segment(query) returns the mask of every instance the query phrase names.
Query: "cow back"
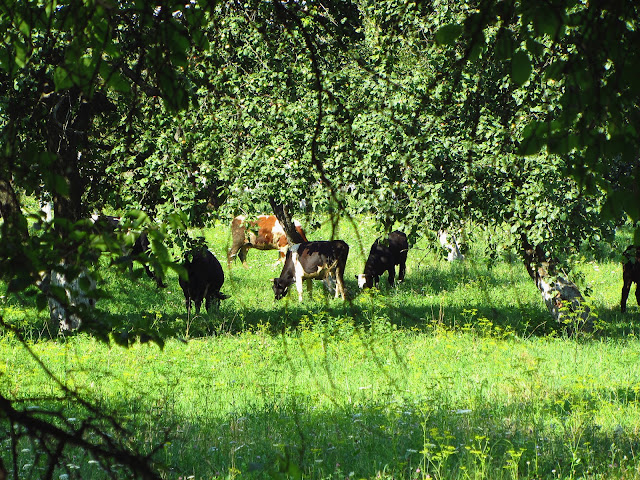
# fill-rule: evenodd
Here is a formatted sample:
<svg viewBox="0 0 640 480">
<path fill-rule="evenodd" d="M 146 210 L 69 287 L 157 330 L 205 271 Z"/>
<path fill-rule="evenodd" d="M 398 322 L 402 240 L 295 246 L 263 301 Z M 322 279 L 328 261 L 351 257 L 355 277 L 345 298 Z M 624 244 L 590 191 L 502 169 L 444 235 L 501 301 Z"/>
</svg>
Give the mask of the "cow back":
<svg viewBox="0 0 640 480">
<path fill-rule="evenodd" d="M 332 241 L 321 241 L 305 242 L 292 246 L 288 253 L 287 257 L 293 268 L 293 263 L 290 257 L 295 254 L 305 273 L 314 273 L 319 267 L 336 265 L 334 266 L 344 271 L 349 250 L 348 244 L 341 240 L 334 240 Z"/>
<path fill-rule="evenodd" d="M 388 241 L 389 247 L 392 252 L 398 256 L 405 255 L 405 258 L 409 247 L 408 241 L 406 235 L 402 232 L 398 231 L 394 231 L 389 234 Z"/>
<path fill-rule="evenodd" d="M 640 283 L 640 246 L 629 245 L 625 250 L 623 254 L 625 261 L 623 265 L 623 276 L 626 280 L 637 283 Z"/>
</svg>

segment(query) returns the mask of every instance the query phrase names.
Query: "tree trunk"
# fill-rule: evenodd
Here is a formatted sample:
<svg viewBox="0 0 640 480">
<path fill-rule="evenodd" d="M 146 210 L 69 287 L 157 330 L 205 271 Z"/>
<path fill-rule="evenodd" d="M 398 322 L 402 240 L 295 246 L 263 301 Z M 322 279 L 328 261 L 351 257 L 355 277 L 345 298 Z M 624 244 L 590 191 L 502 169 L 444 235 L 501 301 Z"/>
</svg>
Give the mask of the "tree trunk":
<svg viewBox="0 0 640 480">
<path fill-rule="evenodd" d="M 532 246 L 523 234 L 522 241 L 522 250 L 524 263 L 528 273 L 538 288 L 549 311 L 556 322 L 566 328 L 568 332 L 585 331 L 591 331 L 593 327 L 593 318 L 590 312 L 590 308 L 584 303 L 584 299 L 578 288 L 574 283 L 558 274 L 555 267 L 555 262 L 547 257 L 540 246 Z"/>
<path fill-rule="evenodd" d="M 75 313 L 79 310 L 91 308 L 95 307 L 95 299 L 91 295 L 91 290 L 95 289 L 96 285 L 95 281 L 86 268 L 82 269 L 79 274 L 74 275 L 70 281 L 64 271 L 64 263 L 60 263 L 60 270 L 52 270 L 50 280 L 51 287 L 57 287 L 61 293 L 63 291 L 66 298 L 61 302 L 52 296 L 48 299 L 51 321 L 59 326 L 60 331 L 65 331 L 74 330 L 80 327 L 83 317 L 82 313 Z"/>
<path fill-rule="evenodd" d="M 39 266 L 36 264 L 40 258 L 29 254 L 29 236 L 26 219 L 22 213 L 17 195 L 10 180 L 3 175 L 8 175 L 3 164 L 1 174 L 5 178 L 0 178 L 0 215 L 2 219 L 0 230 L 0 276 L 8 283 L 13 281 L 17 285 L 25 286 L 33 283 L 38 275 Z"/>
<path fill-rule="evenodd" d="M 291 245 L 304 242 L 304 240 L 295 227 L 295 225 L 289 213 L 286 205 L 279 203 L 272 197 L 270 197 L 269 201 L 276 217 L 282 226 L 287 236 L 288 242 Z"/>
<path fill-rule="evenodd" d="M 92 98 L 86 98 L 79 89 L 70 89 L 50 98 L 55 101 L 50 113 L 48 125 L 48 150 L 57 156 L 55 171 L 63 182 L 53 182 L 57 187 L 52 193 L 55 218 L 67 220 L 69 225 L 89 216 L 82 199 L 87 183 L 81 172 L 80 165 L 83 155 L 89 148 L 89 132 L 92 120 L 95 115 L 108 111 L 114 107 L 103 94 L 95 93 Z M 65 242 L 69 234 L 67 222 L 61 222 L 55 226 L 62 243 L 68 247 L 58 266 L 53 268 L 50 273 L 50 286 L 58 291 L 58 298 L 50 294 L 49 301 L 50 315 L 52 322 L 57 323 L 61 331 L 79 328 L 81 321 L 81 309 L 95 306 L 95 301 L 88 293 L 96 286 L 88 269 L 88 260 L 78 261 L 78 245 Z"/>
</svg>

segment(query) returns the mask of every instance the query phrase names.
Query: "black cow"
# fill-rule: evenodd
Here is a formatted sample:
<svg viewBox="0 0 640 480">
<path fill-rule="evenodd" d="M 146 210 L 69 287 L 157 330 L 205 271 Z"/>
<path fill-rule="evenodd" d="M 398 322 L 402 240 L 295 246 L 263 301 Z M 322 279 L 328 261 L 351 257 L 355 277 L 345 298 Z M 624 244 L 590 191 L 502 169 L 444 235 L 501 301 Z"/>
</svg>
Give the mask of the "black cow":
<svg viewBox="0 0 640 480">
<path fill-rule="evenodd" d="M 345 297 L 344 281 L 343 276 L 350 247 L 342 240 L 320 241 L 305 242 L 291 246 L 286 254 L 284 265 L 279 278 L 273 278 L 273 289 L 276 301 L 282 298 L 288 293 L 289 287 L 295 282 L 300 302 L 302 298 L 302 281 L 307 280 L 307 286 L 310 296 L 312 292 L 312 279 L 328 280 L 334 277 L 336 282 L 335 297 L 341 296 L 344 301 Z"/>
<path fill-rule="evenodd" d="M 133 246 L 127 255 L 123 257 L 122 261 L 127 261 L 129 264 L 129 270 L 132 271 L 132 260 L 137 260 L 142 264 L 148 277 L 154 280 L 158 288 L 165 288 L 166 286 L 162 280 L 162 276 L 157 274 L 151 269 L 149 265 L 151 245 L 146 231 L 142 231 L 135 241 Z M 121 227 L 122 218 L 108 215 L 99 215 L 95 214 L 91 217 L 96 228 L 99 233 L 107 232 L 111 234 L 115 233 L 117 229 Z M 122 246 L 123 254 L 125 254 L 127 249 Z"/>
<path fill-rule="evenodd" d="M 398 281 L 403 282 L 406 270 L 406 262 L 409 245 L 405 233 L 398 231 L 390 233 L 386 240 L 376 239 L 372 246 L 364 268 L 364 273 L 356 276 L 360 288 L 365 288 L 378 287 L 380 276 L 386 271 L 388 271 L 388 281 L 389 285 L 393 286 L 395 277 L 395 265 L 399 265 Z"/>
<path fill-rule="evenodd" d="M 622 313 L 626 312 L 626 307 L 627 299 L 633 282 L 636 283 L 636 289 L 635 294 L 638 305 L 640 306 L 640 289 L 638 286 L 640 283 L 640 247 L 636 246 L 628 246 L 623 254 L 627 261 L 623 265 L 623 283 L 621 301 L 621 311 Z"/>
<path fill-rule="evenodd" d="M 224 274 L 221 265 L 215 256 L 207 248 L 200 248 L 188 252 L 185 256 L 184 267 L 187 273 L 187 279 L 179 278 L 179 283 L 184 293 L 188 316 L 190 313 L 192 299 L 195 305 L 196 313 L 199 314 L 203 299 L 208 314 L 213 301 L 218 308 L 220 301 L 229 297 L 221 293 L 220 290 L 224 282 Z"/>
<path fill-rule="evenodd" d="M 135 259 L 137 258 L 142 264 L 148 277 L 156 281 L 157 288 L 165 288 L 166 286 L 162 280 L 162 276 L 155 273 L 149 266 L 149 252 L 151 248 L 150 242 L 147 234 L 144 230 L 136 239 L 132 248 L 130 255 Z"/>
</svg>

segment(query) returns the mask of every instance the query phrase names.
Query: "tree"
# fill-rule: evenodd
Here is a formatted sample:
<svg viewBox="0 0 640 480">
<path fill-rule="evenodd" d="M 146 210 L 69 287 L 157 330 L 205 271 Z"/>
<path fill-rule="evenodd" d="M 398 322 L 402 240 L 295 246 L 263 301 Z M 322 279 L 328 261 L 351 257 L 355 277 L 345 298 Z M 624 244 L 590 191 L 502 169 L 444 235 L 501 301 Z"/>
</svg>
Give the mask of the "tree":
<svg viewBox="0 0 640 480">
<path fill-rule="evenodd" d="M 107 341 L 114 326 L 113 321 L 82 306 L 85 300 L 94 301 L 100 292 L 91 288 L 92 266 L 100 254 L 122 255 L 121 247 L 128 227 L 139 228 L 144 215 L 133 213 L 116 234 L 94 226 L 87 216 L 95 208 L 101 211 L 106 199 L 105 177 L 109 175 L 108 157 L 101 153 L 113 149 L 112 138 L 96 127 L 112 126 L 116 103 L 123 101 L 134 107 L 141 95 L 162 96 L 169 109 L 185 108 L 188 100 L 186 90 L 180 87 L 180 65 L 186 65 L 186 51 L 197 39 L 197 32 L 187 39 L 184 24 L 196 24 L 201 19 L 185 9 L 176 19 L 168 8 L 148 7 L 144 3 L 124 2 L 116 5 L 79 2 L 8 2 L 0 3 L 0 29 L 6 41 L 0 50 L 0 83 L 2 92 L 0 174 L 1 233 L 0 272 L 11 293 L 26 301 L 35 295 L 38 307 L 46 309 L 47 299 L 57 302 L 66 311 L 61 315 L 68 320 Z M 14 450 L 13 474 L 18 477 L 16 447 L 25 438 L 38 446 L 45 478 L 52 478 L 55 469 L 72 448 L 80 448 L 102 464 L 110 475 L 117 476 L 110 466 L 123 463 L 129 475 L 141 478 L 158 478 L 157 469 L 148 455 L 126 443 L 126 431 L 115 413 L 102 411 L 83 396 L 58 380 L 62 392 L 61 403 L 67 400 L 79 406 L 84 413 L 79 423 L 67 422 L 57 409 L 31 410 L 14 398 L 0 397 L 0 412 L 8 424 Z M 22 211 L 21 197 L 25 194 L 52 199 L 56 218 L 39 231 L 30 231 L 27 219 L 43 220 L 39 214 Z M 48 271 L 60 272 L 64 278 L 63 285 L 48 280 Z M 134 336 L 142 335 L 162 343 L 162 337 L 137 331 Z M 165 267 L 171 262 L 156 252 Z M 113 337 L 127 345 L 131 338 Z M 2 321 L 3 328 L 12 328 Z"/>
</svg>

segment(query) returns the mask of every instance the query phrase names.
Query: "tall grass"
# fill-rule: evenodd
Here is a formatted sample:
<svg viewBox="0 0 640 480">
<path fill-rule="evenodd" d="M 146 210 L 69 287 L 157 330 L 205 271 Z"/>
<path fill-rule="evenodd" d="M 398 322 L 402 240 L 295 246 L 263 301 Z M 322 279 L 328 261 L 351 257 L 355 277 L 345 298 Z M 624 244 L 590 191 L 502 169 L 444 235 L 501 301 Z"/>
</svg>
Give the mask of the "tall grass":
<svg viewBox="0 0 640 480">
<path fill-rule="evenodd" d="M 106 412 L 114 412 L 129 428 L 129 441 L 150 451 L 158 443 L 163 446 L 154 456 L 165 478 L 380 478 L 391 479 L 640 478 L 640 398 L 640 342 L 637 337 L 638 308 L 633 303 L 627 316 L 619 314 L 620 265 L 612 260 L 584 261 L 577 268 L 594 292 L 589 300 L 598 314 L 600 329 L 588 336 L 569 336 L 550 322 L 544 306 L 520 263 L 505 257 L 491 268 L 475 245 L 464 263 L 448 264 L 427 238 L 411 247 L 406 283 L 392 289 L 383 280 L 380 291 L 358 293 L 354 275 L 361 272 L 374 233 L 371 225 L 360 222 L 361 249 L 355 231 L 347 225 L 337 234 L 351 245 L 346 277 L 350 296 L 349 302 L 337 301 L 316 281 L 313 300 L 299 304 L 295 295 L 275 303 L 269 280 L 279 274 L 275 252 L 249 251 L 249 268 L 226 267 L 227 226 L 200 231 L 225 268 L 224 292 L 231 295 L 216 314 L 187 317 L 183 297 L 175 277 L 169 277 L 169 288 L 160 292 L 144 277 L 134 280 L 105 271 L 103 285 L 111 297 L 100 301 L 100 308 L 119 319 L 123 334 L 134 325 L 154 327 L 170 334 L 165 346 L 135 343 L 129 348 L 107 345 L 83 334 L 60 338 L 43 335 L 44 316 L 5 297 L 1 314 L 30 336 L 30 348 L 67 385 L 79 391 Z M 12 336 L 5 332 L 0 342 L 0 388 L 4 395 L 19 399 L 42 398 L 79 422 L 84 413 L 78 406 L 52 400 L 61 392 Z M 73 468 L 63 464 L 59 472 L 83 478 L 103 478 L 102 468 L 82 452 L 75 452 Z M 37 447 L 27 443 L 18 452 L 24 478 L 38 478 Z M 329 238 L 329 226 L 308 234 L 311 239 Z M 8 440 L 2 443 L 2 456 L 8 464 Z"/>
</svg>

